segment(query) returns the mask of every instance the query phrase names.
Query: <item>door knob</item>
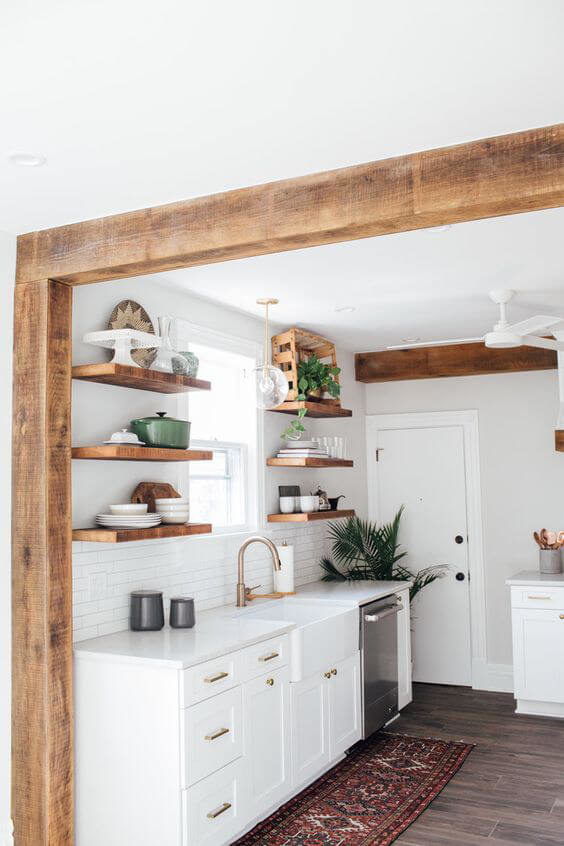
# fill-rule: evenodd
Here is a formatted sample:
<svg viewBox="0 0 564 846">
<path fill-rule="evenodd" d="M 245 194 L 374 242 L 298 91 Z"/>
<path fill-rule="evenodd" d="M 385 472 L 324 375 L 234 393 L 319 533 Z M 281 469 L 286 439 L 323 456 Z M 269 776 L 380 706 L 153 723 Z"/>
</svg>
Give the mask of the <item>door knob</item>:
<svg viewBox="0 0 564 846">
<path fill-rule="evenodd" d="M 464 581 L 465 579 L 465 574 L 462 572 L 457 572 L 455 578 L 459 581 Z"/>
<path fill-rule="evenodd" d="M 455 542 L 458 544 L 462 544 L 463 542 L 463 536 L 459 535 L 455 536 Z"/>
</svg>

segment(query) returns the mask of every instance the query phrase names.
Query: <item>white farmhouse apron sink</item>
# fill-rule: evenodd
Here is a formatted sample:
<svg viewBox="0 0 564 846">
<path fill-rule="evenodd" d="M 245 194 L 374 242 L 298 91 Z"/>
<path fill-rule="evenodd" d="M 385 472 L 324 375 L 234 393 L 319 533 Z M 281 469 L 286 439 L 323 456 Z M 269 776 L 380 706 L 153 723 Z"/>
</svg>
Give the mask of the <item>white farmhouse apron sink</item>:
<svg viewBox="0 0 564 846">
<path fill-rule="evenodd" d="M 287 599 L 269 601 L 256 608 L 241 609 L 236 616 L 244 616 L 246 622 L 252 619 L 260 620 L 293 622 L 297 626 L 288 633 L 291 645 L 290 678 L 292 682 L 301 680 L 319 672 L 329 672 L 336 663 L 354 654 L 359 649 L 359 615 L 358 608 L 343 605 L 298 601 Z"/>
</svg>

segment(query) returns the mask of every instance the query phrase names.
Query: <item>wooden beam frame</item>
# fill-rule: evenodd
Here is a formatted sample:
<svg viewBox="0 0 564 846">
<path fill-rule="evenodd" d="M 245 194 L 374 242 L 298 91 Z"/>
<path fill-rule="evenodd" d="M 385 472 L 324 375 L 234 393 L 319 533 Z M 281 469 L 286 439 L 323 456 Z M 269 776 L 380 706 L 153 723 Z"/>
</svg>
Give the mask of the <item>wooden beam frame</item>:
<svg viewBox="0 0 564 846">
<path fill-rule="evenodd" d="M 564 124 L 230 192 L 20 236 L 18 240 L 14 326 L 13 481 L 13 716 L 12 799 L 16 846 L 70 846 L 73 842 L 73 780 L 71 504 L 70 462 L 71 298 L 70 286 L 427 227 L 548 208 L 564 205 Z"/>
<path fill-rule="evenodd" d="M 361 353 L 355 354 L 355 372 L 357 381 L 367 383 L 425 379 L 445 377 L 479 375 L 498 373 L 553 369 L 557 368 L 557 353 L 549 350 L 523 346 L 505 349 L 491 349 L 481 343 L 453 344 Z"/>
<path fill-rule="evenodd" d="M 557 125 L 263 185 L 23 235 L 18 240 L 17 282 L 50 278 L 74 285 L 162 271 L 409 230 L 554 207 L 564 204 L 564 124 Z"/>
</svg>

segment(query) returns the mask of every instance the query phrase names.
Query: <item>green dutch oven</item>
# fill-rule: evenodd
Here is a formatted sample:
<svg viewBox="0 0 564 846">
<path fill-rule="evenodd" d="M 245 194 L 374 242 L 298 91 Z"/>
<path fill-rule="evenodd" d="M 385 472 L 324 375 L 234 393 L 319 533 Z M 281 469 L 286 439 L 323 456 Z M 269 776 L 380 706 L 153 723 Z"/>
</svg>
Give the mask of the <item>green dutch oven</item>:
<svg viewBox="0 0 564 846">
<path fill-rule="evenodd" d="M 169 417 L 166 417 L 166 412 L 157 412 L 156 416 L 137 419 L 130 421 L 130 429 L 148 446 L 166 448 L 187 449 L 190 441 L 190 422 Z"/>
</svg>

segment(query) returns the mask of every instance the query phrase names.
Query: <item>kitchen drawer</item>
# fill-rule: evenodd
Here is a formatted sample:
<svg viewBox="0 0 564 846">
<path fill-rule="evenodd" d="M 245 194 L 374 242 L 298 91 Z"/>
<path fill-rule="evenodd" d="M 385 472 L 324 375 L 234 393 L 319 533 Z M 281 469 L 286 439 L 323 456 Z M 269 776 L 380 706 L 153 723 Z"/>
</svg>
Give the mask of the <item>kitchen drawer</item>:
<svg viewBox="0 0 564 846">
<path fill-rule="evenodd" d="M 222 846 L 231 842 L 233 837 L 245 826 L 245 810 L 246 802 L 244 796 L 245 775 L 243 761 L 239 760 L 213 774 L 187 790 L 182 791 L 183 828 L 183 846 Z"/>
<path fill-rule="evenodd" d="M 521 586 L 511 586 L 511 603 L 513 608 L 564 609 L 564 587 Z"/>
<path fill-rule="evenodd" d="M 234 652 L 184 670 L 181 674 L 181 686 L 180 697 L 181 707 L 187 707 L 231 688 L 240 683 L 241 679 L 241 652 Z"/>
<path fill-rule="evenodd" d="M 286 665 L 289 661 L 289 641 L 287 635 L 282 635 L 278 637 L 270 639 L 246 648 L 241 651 L 243 680 L 246 681 Z"/>
<path fill-rule="evenodd" d="M 235 760 L 243 754 L 242 700 L 241 687 L 237 687 L 183 710 L 183 739 L 182 746 L 183 752 L 181 764 L 182 776 L 182 787 L 188 787 Z"/>
</svg>

